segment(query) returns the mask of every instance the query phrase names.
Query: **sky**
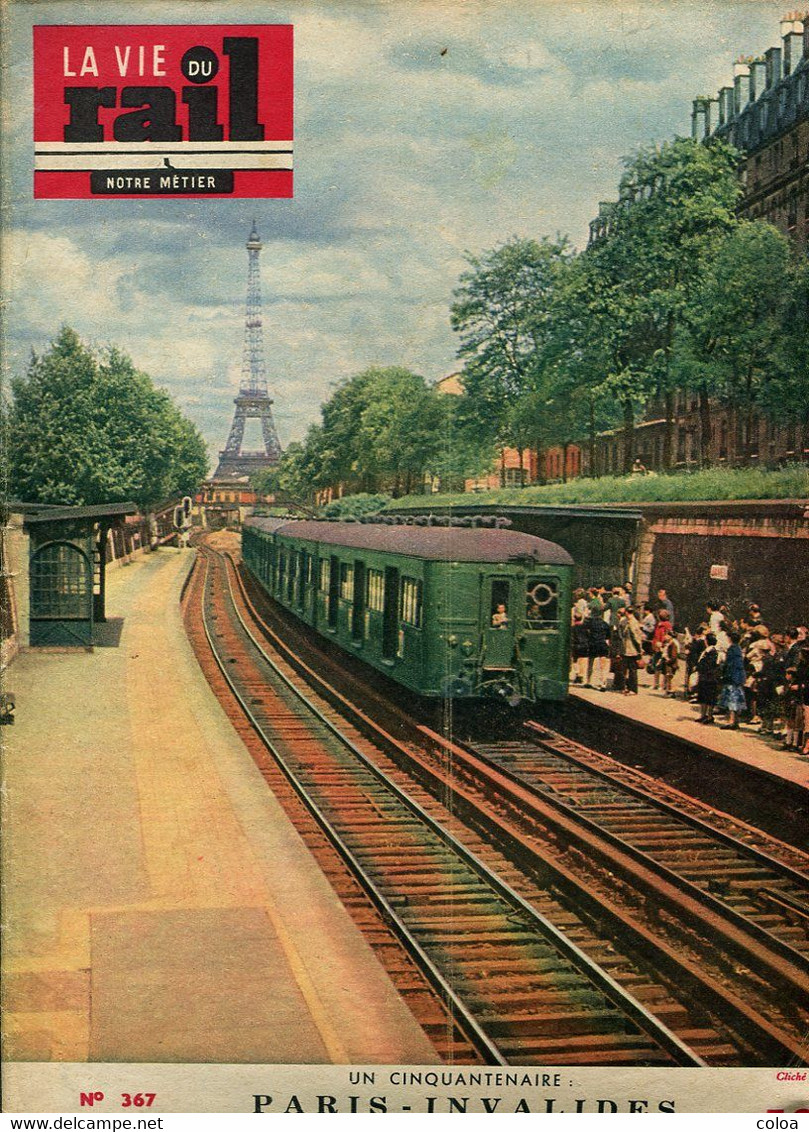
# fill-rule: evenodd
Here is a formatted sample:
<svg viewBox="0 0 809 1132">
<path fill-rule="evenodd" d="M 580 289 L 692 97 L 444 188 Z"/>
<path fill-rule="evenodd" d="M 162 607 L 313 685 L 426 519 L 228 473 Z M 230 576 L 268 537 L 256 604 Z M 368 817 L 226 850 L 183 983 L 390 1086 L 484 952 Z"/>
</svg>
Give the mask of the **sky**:
<svg viewBox="0 0 809 1132">
<path fill-rule="evenodd" d="M 264 245 L 261 257 L 266 368 L 281 444 L 301 438 L 338 382 L 372 365 L 404 365 L 434 382 L 459 367 L 448 313 L 466 258 L 516 237 L 566 234 L 581 249 L 600 200 L 614 199 L 624 157 L 643 145 L 690 133 L 691 100 L 731 82 L 733 58 L 776 45 L 786 5 L 765 0 L 675 0 L 563 2 L 559 0 L 265 0 L 261 3 L 109 0 L 10 2 L 5 5 L 3 96 L 3 231 L 4 365 L 6 374 L 24 373 L 32 349 L 42 353 L 64 323 L 96 348 L 115 343 L 172 396 L 205 436 L 213 463 L 227 436 L 241 373 L 247 267 L 245 244 L 254 216 Z M 295 39 L 295 194 L 292 200 L 33 201 L 31 26 L 36 23 L 152 23 L 293 23 Z"/>
</svg>

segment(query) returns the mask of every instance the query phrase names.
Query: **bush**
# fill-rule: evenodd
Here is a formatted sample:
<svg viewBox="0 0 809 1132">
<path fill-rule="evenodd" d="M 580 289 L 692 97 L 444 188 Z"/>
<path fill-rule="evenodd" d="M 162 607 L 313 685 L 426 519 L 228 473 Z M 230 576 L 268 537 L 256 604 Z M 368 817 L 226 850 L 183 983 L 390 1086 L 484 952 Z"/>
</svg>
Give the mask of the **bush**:
<svg viewBox="0 0 809 1132">
<path fill-rule="evenodd" d="M 327 518 L 355 518 L 378 513 L 384 509 L 387 504 L 391 502 L 391 496 L 384 494 L 374 494 L 360 493 L 335 500 L 325 506 L 322 513 Z"/>
</svg>

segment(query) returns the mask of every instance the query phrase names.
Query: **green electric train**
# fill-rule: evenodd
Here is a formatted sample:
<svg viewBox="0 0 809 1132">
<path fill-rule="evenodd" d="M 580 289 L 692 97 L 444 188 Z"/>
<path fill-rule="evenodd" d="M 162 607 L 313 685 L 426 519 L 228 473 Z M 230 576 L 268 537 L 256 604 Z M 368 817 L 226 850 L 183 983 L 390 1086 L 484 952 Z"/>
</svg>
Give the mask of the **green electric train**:
<svg viewBox="0 0 809 1132">
<path fill-rule="evenodd" d="M 568 685 L 570 617 L 573 560 L 559 545 L 524 533 L 500 529 L 429 526 L 391 526 L 371 524 L 253 518 L 245 521 L 242 537 L 242 559 L 263 588 L 277 602 L 329 640 L 421 696 L 461 699 L 492 697 L 510 702 L 564 699 Z"/>
</svg>

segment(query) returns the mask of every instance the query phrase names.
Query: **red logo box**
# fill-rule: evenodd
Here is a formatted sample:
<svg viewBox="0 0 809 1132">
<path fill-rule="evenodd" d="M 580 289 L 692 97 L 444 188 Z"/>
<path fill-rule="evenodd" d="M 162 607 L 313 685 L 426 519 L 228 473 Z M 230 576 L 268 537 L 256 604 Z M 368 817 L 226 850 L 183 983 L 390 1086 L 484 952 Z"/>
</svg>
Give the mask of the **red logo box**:
<svg viewBox="0 0 809 1132">
<path fill-rule="evenodd" d="M 103 199 L 107 197 L 195 197 L 271 198 L 292 197 L 293 121 L 293 32 L 292 25 L 58 25 L 34 27 L 34 197 L 39 198 Z"/>
</svg>

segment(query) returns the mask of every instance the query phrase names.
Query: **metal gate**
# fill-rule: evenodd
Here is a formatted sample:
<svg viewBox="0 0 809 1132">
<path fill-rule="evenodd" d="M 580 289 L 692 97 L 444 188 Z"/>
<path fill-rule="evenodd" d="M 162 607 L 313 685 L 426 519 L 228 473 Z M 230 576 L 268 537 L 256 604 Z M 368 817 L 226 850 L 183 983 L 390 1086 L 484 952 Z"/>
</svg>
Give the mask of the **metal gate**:
<svg viewBox="0 0 809 1132">
<path fill-rule="evenodd" d="M 57 541 L 44 544 L 32 552 L 30 560 L 30 642 L 32 646 L 53 645 L 91 645 L 93 624 L 93 571 L 91 559 L 78 545 L 68 541 Z"/>
</svg>

